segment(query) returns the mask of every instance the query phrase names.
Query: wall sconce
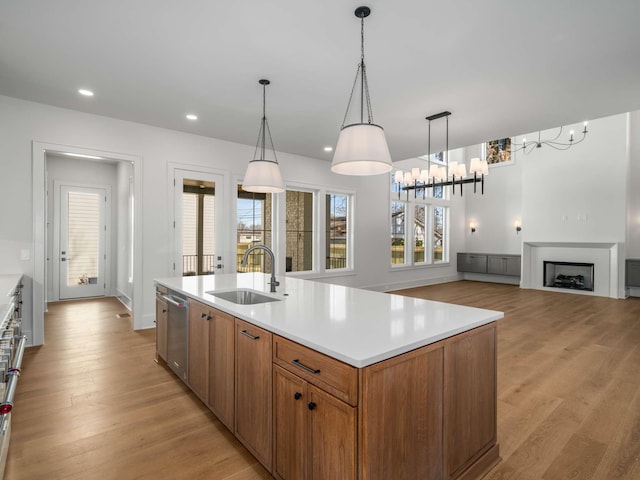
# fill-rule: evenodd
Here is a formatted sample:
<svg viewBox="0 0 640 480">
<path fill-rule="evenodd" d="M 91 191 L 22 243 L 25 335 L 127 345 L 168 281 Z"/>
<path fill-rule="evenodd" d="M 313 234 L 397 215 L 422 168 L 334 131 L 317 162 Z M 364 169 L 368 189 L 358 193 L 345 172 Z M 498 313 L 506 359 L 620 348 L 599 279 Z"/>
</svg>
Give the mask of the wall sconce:
<svg viewBox="0 0 640 480">
<path fill-rule="evenodd" d="M 476 231 L 477 225 L 474 223 L 470 223 L 470 226 L 471 234 L 474 234 Z"/>
<path fill-rule="evenodd" d="M 516 221 L 515 224 L 516 234 L 518 234 L 520 233 L 522 229 L 520 221 Z"/>
</svg>

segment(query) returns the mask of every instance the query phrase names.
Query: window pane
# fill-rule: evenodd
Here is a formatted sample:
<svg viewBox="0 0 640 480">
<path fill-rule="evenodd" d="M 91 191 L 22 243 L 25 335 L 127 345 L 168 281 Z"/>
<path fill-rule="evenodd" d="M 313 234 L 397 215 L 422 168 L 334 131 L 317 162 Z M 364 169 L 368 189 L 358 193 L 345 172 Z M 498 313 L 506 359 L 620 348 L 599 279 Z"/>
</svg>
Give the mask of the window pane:
<svg viewBox="0 0 640 480">
<path fill-rule="evenodd" d="M 443 246 L 446 245 L 445 233 L 446 211 L 446 207 L 434 207 L 433 228 L 433 262 L 441 262 L 446 260 L 446 253 Z"/>
<path fill-rule="evenodd" d="M 183 183 L 183 195 L 182 199 L 183 211 L 182 239 L 183 271 L 183 276 L 210 274 L 214 273 L 215 244 L 214 240 L 215 224 L 215 183 L 208 181 L 184 178 Z"/>
<path fill-rule="evenodd" d="M 425 205 L 416 205 L 414 211 L 414 222 L 413 255 L 413 263 L 425 263 Z"/>
<path fill-rule="evenodd" d="M 254 245 L 264 245 L 271 248 L 272 242 L 272 193 L 244 192 L 239 184 L 237 195 L 237 271 L 246 271 L 271 272 L 271 261 L 269 256 L 261 249 L 253 252 L 249 257 L 246 268 L 240 266 L 245 252 Z"/>
<path fill-rule="evenodd" d="M 290 190 L 286 190 L 286 271 L 296 272 L 313 270 L 313 206 L 314 194 L 309 192 L 305 192 Z"/>
<path fill-rule="evenodd" d="M 326 269 L 347 268 L 348 236 L 348 195 L 326 194 L 326 219 L 325 223 L 326 227 Z"/>
<path fill-rule="evenodd" d="M 391 207 L 391 264 L 393 265 L 405 263 L 404 245 L 405 243 L 405 202 L 392 202 Z"/>
<path fill-rule="evenodd" d="M 68 240 L 67 263 L 67 285 L 72 286 L 96 283 L 98 278 L 100 223 L 100 203 L 102 199 L 98 194 L 77 192 L 68 192 L 68 213 L 67 236 Z"/>
</svg>

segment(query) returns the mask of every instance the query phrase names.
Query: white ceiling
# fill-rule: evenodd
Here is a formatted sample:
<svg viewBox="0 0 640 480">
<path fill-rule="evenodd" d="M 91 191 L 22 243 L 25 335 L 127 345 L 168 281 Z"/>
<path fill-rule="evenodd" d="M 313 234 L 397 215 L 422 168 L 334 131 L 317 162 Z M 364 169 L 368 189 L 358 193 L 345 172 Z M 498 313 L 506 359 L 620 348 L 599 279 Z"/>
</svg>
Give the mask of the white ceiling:
<svg viewBox="0 0 640 480">
<path fill-rule="evenodd" d="M 373 14 L 365 20 L 365 51 L 374 120 L 385 128 L 394 161 L 426 153 L 427 115 L 450 109 L 450 144 L 452 148 L 640 109 L 640 0 L 489 0 L 485 1 L 361 0 L 224 0 L 55 0 L 0 0 L 0 94 L 252 145 L 256 142 L 262 107 L 260 77 L 272 80 L 267 90 L 267 113 L 276 150 L 330 160 L 322 147 L 335 144 L 360 55 L 360 24 L 353 12 L 358 5 L 370 5 Z M 432 151 L 443 148 L 444 120 L 432 123 Z M 80 97 L 76 90 L 82 87 L 96 91 L 93 98 Z M 184 119 L 189 111 L 200 116 L 196 123 Z"/>
</svg>

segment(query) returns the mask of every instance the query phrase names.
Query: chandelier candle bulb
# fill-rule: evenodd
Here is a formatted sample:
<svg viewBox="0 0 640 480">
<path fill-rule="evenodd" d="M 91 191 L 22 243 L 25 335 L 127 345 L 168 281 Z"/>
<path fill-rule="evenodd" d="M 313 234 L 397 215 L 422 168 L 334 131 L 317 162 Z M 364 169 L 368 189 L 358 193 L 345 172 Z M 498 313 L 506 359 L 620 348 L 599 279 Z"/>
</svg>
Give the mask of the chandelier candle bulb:
<svg viewBox="0 0 640 480">
<path fill-rule="evenodd" d="M 411 176 L 414 181 L 419 179 L 420 177 L 420 169 L 416 167 L 415 167 L 411 169 Z"/>
<path fill-rule="evenodd" d="M 455 178 L 454 177 L 458 176 L 458 162 L 452 161 L 454 162 L 450 162 L 449 167 L 449 177 Z"/>
<path fill-rule="evenodd" d="M 407 184 L 407 185 L 412 183 L 412 177 L 410 172 L 405 172 L 404 175 L 404 179 L 403 183 Z"/>
<path fill-rule="evenodd" d="M 395 172 L 395 182 L 398 183 L 403 183 L 403 172 L 400 170 L 399 170 Z"/>
</svg>

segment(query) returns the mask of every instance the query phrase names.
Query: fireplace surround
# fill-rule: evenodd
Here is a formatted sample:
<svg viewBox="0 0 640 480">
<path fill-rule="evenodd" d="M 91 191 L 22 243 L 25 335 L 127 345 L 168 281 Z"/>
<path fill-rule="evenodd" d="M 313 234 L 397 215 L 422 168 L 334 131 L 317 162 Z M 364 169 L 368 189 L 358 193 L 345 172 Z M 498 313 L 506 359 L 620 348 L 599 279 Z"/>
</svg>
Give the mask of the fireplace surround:
<svg viewBox="0 0 640 480">
<path fill-rule="evenodd" d="M 572 242 L 524 241 L 522 253 L 522 267 L 521 288 L 537 289 L 583 295 L 593 295 L 614 298 L 625 298 L 624 281 L 624 244 L 613 242 Z M 555 260 L 576 263 L 594 263 L 594 291 L 573 289 L 561 289 L 544 286 L 544 268 L 542 263 L 546 260 Z"/>
</svg>

